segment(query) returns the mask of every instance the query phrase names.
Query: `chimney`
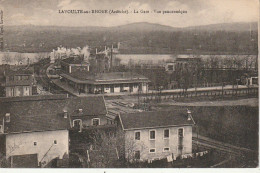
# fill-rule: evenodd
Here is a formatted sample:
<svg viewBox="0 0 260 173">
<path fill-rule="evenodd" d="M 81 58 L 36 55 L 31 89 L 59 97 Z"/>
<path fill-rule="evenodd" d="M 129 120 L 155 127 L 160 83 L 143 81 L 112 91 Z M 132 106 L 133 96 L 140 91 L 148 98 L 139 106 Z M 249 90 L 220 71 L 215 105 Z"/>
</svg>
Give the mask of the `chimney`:
<svg viewBox="0 0 260 173">
<path fill-rule="evenodd" d="M 79 113 L 82 113 L 84 111 L 82 109 L 78 109 Z"/>
<path fill-rule="evenodd" d="M 10 122 L 10 113 L 6 113 L 5 116 L 5 122 L 8 122 L 6 123 Z"/>
<path fill-rule="evenodd" d="M 190 121 L 191 119 L 191 112 L 188 108 L 187 110 L 187 120 Z"/>
</svg>

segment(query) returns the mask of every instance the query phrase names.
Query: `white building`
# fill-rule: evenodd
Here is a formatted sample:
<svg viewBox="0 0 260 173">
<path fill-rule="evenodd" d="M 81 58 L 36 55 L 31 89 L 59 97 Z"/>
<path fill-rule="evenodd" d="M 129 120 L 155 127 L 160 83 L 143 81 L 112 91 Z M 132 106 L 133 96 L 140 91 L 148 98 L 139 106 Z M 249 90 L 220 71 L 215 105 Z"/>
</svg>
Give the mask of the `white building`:
<svg viewBox="0 0 260 173">
<path fill-rule="evenodd" d="M 68 130 L 70 127 L 70 120 L 61 113 L 64 111 L 56 108 L 63 108 L 59 106 L 64 103 L 64 99 L 54 99 L 54 96 L 50 99 L 43 98 L 40 96 L 35 97 L 31 96 L 21 98 L 6 98 L 1 100 L 0 105 L 1 109 L 0 114 L 1 119 L 0 124 L 0 128 L 1 144 L 5 149 L 2 151 L 11 167 L 55 167 L 54 162 L 64 163 L 68 161 L 69 147 L 69 135 Z"/>
</svg>

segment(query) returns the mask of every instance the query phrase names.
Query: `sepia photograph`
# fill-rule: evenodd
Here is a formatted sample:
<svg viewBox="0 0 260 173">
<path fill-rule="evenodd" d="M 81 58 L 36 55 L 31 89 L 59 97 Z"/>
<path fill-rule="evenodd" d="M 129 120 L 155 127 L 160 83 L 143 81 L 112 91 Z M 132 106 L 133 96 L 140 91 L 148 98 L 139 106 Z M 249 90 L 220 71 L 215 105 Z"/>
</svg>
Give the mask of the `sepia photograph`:
<svg viewBox="0 0 260 173">
<path fill-rule="evenodd" d="M 187 168 L 191 171 L 195 168 L 210 168 L 215 171 L 221 168 L 254 168 L 259 171 L 259 115 L 258 42 L 259 0 L 253 0 L 115 0 L 0 0 L 0 171 L 15 170 L 12 168 L 61 168 L 56 170 L 75 168 L 82 168 L 77 170 L 90 171 L 98 167 L 110 172 L 118 168 L 124 168 L 120 171 L 136 170 L 147 168 L 155 172 L 162 170 L 181 170 Z"/>
</svg>

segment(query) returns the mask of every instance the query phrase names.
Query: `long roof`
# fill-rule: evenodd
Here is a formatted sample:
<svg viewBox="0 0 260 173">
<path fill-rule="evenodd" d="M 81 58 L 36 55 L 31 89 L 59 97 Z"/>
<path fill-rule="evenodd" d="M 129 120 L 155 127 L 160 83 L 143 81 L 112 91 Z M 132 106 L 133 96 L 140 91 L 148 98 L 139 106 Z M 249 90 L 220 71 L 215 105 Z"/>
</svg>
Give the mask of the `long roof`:
<svg viewBox="0 0 260 173">
<path fill-rule="evenodd" d="M 0 104 L 0 115 L 1 121 L 6 113 L 10 113 L 10 117 L 11 119 L 10 123 L 5 122 L 5 132 L 10 133 L 32 132 L 37 131 L 60 130 L 69 128 L 69 119 L 64 119 L 63 116 L 64 111 L 67 111 L 69 116 L 81 116 L 104 115 L 107 113 L 103 97 L 99 96 L 85 97 L 76 97 L 70 98 L 59 96 L 55 99 L 54 96 L 49 96 L 50 100 L 47 96 L 37 98 L 29 96 L 18 99 L 11 98 L 9 99 L 1 99 Z M 79 109 L 82 109 L 82 113 L 79 113 Z"/>
<path fill-rule="evenodd" d="M 125 114 L 120 114 L 119 117 L 123 130 L 131 130 L 144 129 L 148 129 L 175 126 L 179 126 L 194 125 L 195 123 L 192 117 L 191 116 L 191 120 L 188 120 L 187 115 L 187 110 L 181 109 L 183 110 L 165 111 L 141 112 Z"/>
<path fill-rule="evenodd" d="M 136 74 L 137 73 L 123 72 L 118 72 L 102 73 L 95 75 L 88 73 L 90 72 L 78 71 L 80 72 L 75 72 L 71 74 L 64 74 L 66 73 L 60 74 L 61 76 L 70 80 L 76 83 L 80 83 L 95 84 L 112 84 L 129 83 L 148 82 L 150 82 L 149 79 L 142 75 Z"/>
<path fill-rule="evenodd" d="M 77 56 L 73 57 L 70 57 L 63 60 L 60 62 L 64 62 L 70 64 L 83 64 L 85 65 L 90 64 L 88 62 L 84 61 L 83 57 Z"/>
<path fill-rule="evenodd" d="M 8 69 L 6 70 L 5 73 L 6 76 L 19 75 L 33 75 L 33 69 L 32 68 L 24 69 L 21 68 L 16 70 Z"/>
</svg>

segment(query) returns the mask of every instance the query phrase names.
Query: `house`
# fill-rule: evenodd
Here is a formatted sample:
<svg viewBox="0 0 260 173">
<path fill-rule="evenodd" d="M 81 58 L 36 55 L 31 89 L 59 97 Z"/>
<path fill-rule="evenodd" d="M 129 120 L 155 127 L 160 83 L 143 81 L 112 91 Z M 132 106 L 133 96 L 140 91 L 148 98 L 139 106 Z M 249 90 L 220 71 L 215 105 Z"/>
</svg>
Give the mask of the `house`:
<svg viewBox="0 0 260 173">
<path fill-rule="evenodd" d="M 77 55 L 76 57 L 76 55 L 65 59 L 60 62 L 61 66 L 61 70 L 62 70 L 67 73 L 72 73 L 77 70 L 89 71 L 89 68 L 90 66 L 88 62 L 84 60 L 82 56 Z"/>
<path fill-rule="evenodd" d="M 0 134 L 1 142 L 0 146 L 4 146 L 1 153 L 9 160 L 11 167 L 20 167 L 23 165 L 27 167 L 55 167 L 59 163 L 64 161 L 65 163 L 69 153 L 69 130 L 72 128 L 80 131 L 84 128 L 102 126 L 109 124 L 113 124 L 113 120 L 106 117 L 106 109 L 103 97 L 70 98 L 65 95 L 44 95 L 40 96 L 17 97 L 1 98 L 0 101 Z M 26 162 L 21 165 L 20 162 Z"/>
<path fill-rule="evenodd" d="M 173 60 L 170 60 L 166 61 L 165 67 L 165 71 L 169 73 L 170 73 L 174 72 L 175 68 L 174 69 L 175 65 L 175 61 Z"/>
<path fill-rule="evenodd" d="M 64 113 L 66 113 L 70 116 L 71 124 L 73 129 L 77 129 L 81 132 L 84 129 L 88 129 L 92 128 L 108 126 L 112 124 L 113 126 L 114 122 L 114 119 L 108 116 L 107 115 L 107 111 L 104 99 L 102 96 L 91 96 L 87 97 L 80 97 L 70 98 L 68 102 L 66 107 L 64 109 Z"/>
<path fill-rule="evenodd" d="M 161 159 L 173 154 L 177 157 L 184 154 L 192 154 L 192 127 L 195 123 L 191 115 L 190 111 L 180 110 L 175 110 L 173 111 L 144 112 L 133 113 L 127 114 L 120 114 L 118 118 L 121 125 L 119 128 L 123 133 L 124 139 L 124 152 L 125 158 L 129 161 L 138 160 L 143 161 Z"/>
<path fill-rule="evenodd" d="M 70 127 L 69 119 L 63 116 L 62 112 L 59 108 L 61 101 L 62 103 L 63 98 L 42 98 L 39 96 L 27 96 L 25 101 L 20 98 L 5 98 L 1 99 L 0 104 L 1 109 L 0 112 L 0 133 L 2 145 L 4 148 L 2 151 L 11 167 L 52 167 L 56 160 L 65 160 L 68 158 L 69 150 L 69 135 L 68 130 Z"/>
<path fill-rule="evenodd" d="M 24 69 L 12 70 L 10 69 L 5 71 L 5 82 L 4 87 L 5 85 L 5 93 L 6 97 L 24 96 L 28 96 L 33 95 L 34 91 L 33 90 L 35 87 L 34 82 L 33 71 L 29 69 Z"/>
</svg>

